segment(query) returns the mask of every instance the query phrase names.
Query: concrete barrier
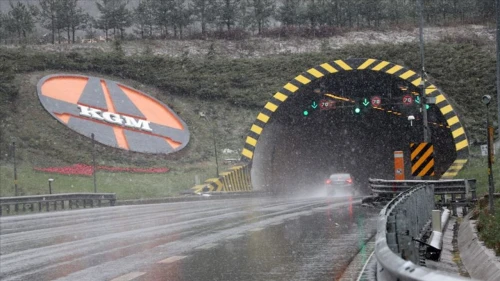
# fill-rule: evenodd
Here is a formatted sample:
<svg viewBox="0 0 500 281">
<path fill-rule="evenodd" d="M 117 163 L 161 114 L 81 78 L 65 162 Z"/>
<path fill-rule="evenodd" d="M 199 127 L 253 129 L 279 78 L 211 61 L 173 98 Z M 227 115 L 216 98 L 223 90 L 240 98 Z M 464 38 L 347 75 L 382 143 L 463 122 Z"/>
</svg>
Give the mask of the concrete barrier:
<svg viewBox="0 0 500 281">
<path fill-rule="evenodd" d="M 458 245 L 462 261 L 472 278 L 488 281 L 496 281 L 500 280 L 500 258 L 495 255 L 494 251 L 484 246 L 482 241 L 480 241 L 477 235 L 476 221 L 470 219 L 472 214 L 469 214 L 460 225 L 458 236 Z"/>
</svg>

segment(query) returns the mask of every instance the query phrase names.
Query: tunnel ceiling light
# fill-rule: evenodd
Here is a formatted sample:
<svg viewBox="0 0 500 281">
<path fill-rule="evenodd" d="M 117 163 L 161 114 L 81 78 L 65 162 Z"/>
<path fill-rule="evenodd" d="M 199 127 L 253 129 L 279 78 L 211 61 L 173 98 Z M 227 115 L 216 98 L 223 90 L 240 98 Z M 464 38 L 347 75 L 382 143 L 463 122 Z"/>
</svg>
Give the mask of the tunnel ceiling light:
<svg viewBox="0 0 500 281">
<path fill-rule="evenodd" d="M 329 93 L 323 95 L 336 99 L 346 101 L 354 102 L 354 101 L 348 98 L 338 96 L 331 94 L 327 94 Z"/>
</svg>

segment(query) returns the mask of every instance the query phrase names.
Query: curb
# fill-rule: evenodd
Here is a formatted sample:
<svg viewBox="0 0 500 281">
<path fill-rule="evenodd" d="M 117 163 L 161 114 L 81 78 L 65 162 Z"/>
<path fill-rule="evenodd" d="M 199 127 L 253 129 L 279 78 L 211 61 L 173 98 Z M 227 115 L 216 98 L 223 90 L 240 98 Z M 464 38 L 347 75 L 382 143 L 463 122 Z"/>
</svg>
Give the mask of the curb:
<svg viewBox="0 0 500 281">
<path fill-rule="evenodd" d="M 496 281 L 500 280 L 500 259 L 495 254 L 493 250 L 489 249 L 483 245 L 484 243 L 480 241 L 477 235 L 476 221 L 470 219 L 472 214 L 468 214 L 460 225 L 458 236 L 458 246 L 463 264 L 472 278 L 488 281 Z"/>
</svg>

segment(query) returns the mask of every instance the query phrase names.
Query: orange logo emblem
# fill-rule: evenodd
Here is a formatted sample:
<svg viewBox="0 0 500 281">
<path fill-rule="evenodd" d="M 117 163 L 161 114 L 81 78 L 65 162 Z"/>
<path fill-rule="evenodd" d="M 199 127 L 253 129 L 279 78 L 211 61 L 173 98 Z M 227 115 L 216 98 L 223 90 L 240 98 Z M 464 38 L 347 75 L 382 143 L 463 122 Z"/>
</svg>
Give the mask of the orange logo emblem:
<svg viewBox="0 0 500 281">
<path fill-rule="evenodd" d="M 37 86 L 39 99 L 46 110 L 57 120 L 79 133 L 88 137 L 93 133 L 96 140 L 106 145 L 132 151 L 147 153 L 170 153 L 180 150 L 186 146 L 189 140 L 189 132 L 185 122 L 166 105 L 154 98 L 140 91 L 111 80 L 94 77 L 69 74 L 71 75 L 50 75 L 41 79 Z"/>
</svg>

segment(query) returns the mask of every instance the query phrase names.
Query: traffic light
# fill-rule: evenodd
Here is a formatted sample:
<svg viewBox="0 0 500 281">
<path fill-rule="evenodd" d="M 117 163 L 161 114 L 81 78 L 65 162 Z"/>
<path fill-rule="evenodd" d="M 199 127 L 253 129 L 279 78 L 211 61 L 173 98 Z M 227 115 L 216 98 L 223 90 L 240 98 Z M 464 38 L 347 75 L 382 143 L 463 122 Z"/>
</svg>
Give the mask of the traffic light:
<svg viewBox="0 0 500 281">
<path fill-rule="evenodd" d="M 361 112 L 361 110 L 359 106 L 357 104 L 354 108 L 354 113 L 356 114 L 360 114 Z"/>
<path fill-rule="evenodd" d="M 309 111 L 308 110 L 304 110 L 303 112 L 303 116 L 308 116 L 309 115 Z"/>
</svg>

